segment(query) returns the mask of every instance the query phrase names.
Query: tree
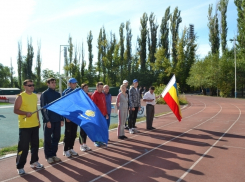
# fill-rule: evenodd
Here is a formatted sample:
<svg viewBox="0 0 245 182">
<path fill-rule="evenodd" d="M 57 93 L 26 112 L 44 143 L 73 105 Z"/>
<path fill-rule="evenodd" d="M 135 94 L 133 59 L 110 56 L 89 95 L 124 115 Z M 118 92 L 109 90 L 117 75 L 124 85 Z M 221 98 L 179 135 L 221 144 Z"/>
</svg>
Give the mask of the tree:
<svg viewBox="0 0 245 182">
<path fill-rule="evenodd" d="M 173 14 L 170 16 L 171 26 L 170 28 L 172 36 L 172 57 L 173 67 L 175 67 L 177 63 L 177 52 L 176 47 L 178 35 L 179 28 L 179 24 L 182 22 L 182 18 L 180 16 L 181 11 L 178 10 L 178 7 L 176 7 Z"/>
<path fill-rule="evenodd" d="M 0 63 L 0 87 L 6 88 L 10 87 L 10 71 L 9 67 L 5 66 L 4 65 Z"/>
<path fill-rule="evenodd" d="M 39 89 L 41 86 L 41 62 L 42 64 L 41 57 L 41 52 L 40 54 L 41 47 L 41 43 L 38 43 L 38 48 L 37 52 L 36 65 L 35 72 L 36 70 L 36 89 Z"/>
<path fill-rule="evenodd" d="M 30 41 L 28 38 L 27 43 L 27 56 L 25 58 L 24 62 L 22 64 L 22 78 L 23 80 L 28 79 L 32 79 L 33 77 L 32 69 L 34 54 L 32 43 L 32 38 L 30 38 Z"/>
<path fill-rule="evenodd" d="M 208 14 L 208 20 L 209 36 L 209 40 L 211 47 L 211 53 L 214 54 L 218 54 L 219 52 L 220 45 L 219 30 L 218 17 L 217 10 L 217 6 L 215 12 L 215 13 L 216 14 L 212 15 L 213 11 L 213 5 L 211 5 L 213 4 L 209 5 Z"/>
<path fill-rule="evenodd" d="M 88 76 L 87 74 L 89 85 L 91 85 L 92 87 L 94 74 L 93 67 L 93 59 L 92 46 L 92 42 L 93 38 L 92 31 L 90 31 L 87 37 L 88 51 L 89 62 L 88 69 Z"/>
<path fill-rule="evenodd" d="M 19 40 L 18 45 L 18 55 L 17 59 L 18 71 L 18 85 L 21 90 L 22 80 L 22 44 Z"/>
<path fill-rule="evenodd" d="M 83 84 L 85 81 L 85 73 L 86 61 L 84 59 L 84 53 L 83 42 L 82 44 L 81 57 L 82 57 L 81 60 L 82 58 L 81 63 L 81 71 L 80 69 L 81 75 L 81 80 Z M 89 73 L 91 73 L 90 71 Z"/>
<path fill-rule="evenodd" d="M 221 13 L 221 42 L 222 54 L 224 54 L 226 50 L 227 42 L 227 30 L 228 32 L 226 16 L 227 8 L 229 0 L 220 0 L 219 5 L 218 3 L 218 8 Z"/>
<path fill-rule="evenodd" d="M 123 30 L 125 26 L 124 23 L 121 23 L 121 24 L 119 28 L 120 42 L 119 40 L 120 44 L 120 81 L 124 80 L 123 79 L 123 73 L 124 57 L 124 37 L 125 39 L 124 35 Z"/>
<path fill-rule="evenodd" d="M 12 87 L 13 89 L 14 85 L 14 75 L 13 77 L 14 73 L 12 63 L 12 59 L 11 57 L 11 61 L 10 72 L 10 87 Z"/>
<path fill-rule="evenodd" d="M 147 13 L 144 13 L 142 17 L 141 19 L 140 17 L 140 22 L 141 26 L 140 27 L 140 37 L 138 37 L 138 50 L 140 58 L 141 70 L 143 72 L 145 72 L 146 68 L 146 50 L 147 38 L 148 30 L 147 26 L 148 18 Z"/>
<path fill-rule="evenodd" d="M 163 48 L 165 51 L 164 55 L 168 60 L 170 56 L 169 49 L 169 27 L 170 11 L 170 7 L 169 7 L 165 10 L 165 14 L 163 18 L 162 17 L 162 21 L 160 27 L 160 34 L 159 47 L 163 47 Z"/>
<path fill-rule="evenodd" d="M 157 32 L 158 26 L 155 20 L 155 16 L 152 12 L 149 18 L 150 28 L 150 35 L 149 35 L 148 36 L 148 46 L 149 54 L 148 58 L 150 63 L 155 63 L 155 56 L 154 56 L 156 51 L 157 45 Z M 148 31 L 148 35 L 149 33 Z M 151 69 L 151 66 L 150 67 Z"/>
<path fill-rule="evenodd" d="M 130 21 L 127 21 L 126 24 L 126 52 L 125 50 L 126 54 L 126 62 L 128 69 L 128 80 L 129 78 L 131 73 L 131 69 L 132 55 L 132 43 L 131 45 L 132 35 L 130 25 Z"/>
<path fill-rule="evenodd" d="M 98 59 L 97 57 L 98 60 L 96 64 L 97 64 L 97 68 L 96 71 L 98 71 L 98 80 L 100 80 L 101 73 L 102 61 L 102 56 L 103 58 L 102 53 L 102 34 L 103 28 L 101 28 L 99 34 L 99 36 L 97 40 L 98 55 Z"/>
</svg>

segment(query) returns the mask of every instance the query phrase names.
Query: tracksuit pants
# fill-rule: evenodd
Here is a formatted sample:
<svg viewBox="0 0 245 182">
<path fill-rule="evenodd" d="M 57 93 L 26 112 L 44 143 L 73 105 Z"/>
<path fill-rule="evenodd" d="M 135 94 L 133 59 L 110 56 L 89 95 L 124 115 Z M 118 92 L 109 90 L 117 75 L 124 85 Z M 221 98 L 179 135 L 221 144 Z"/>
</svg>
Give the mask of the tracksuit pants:
<svg viewBox="0 0 245 182">
<path fill-rule="evenodd" d="M 130 108 L 129 115 L 129 122 L 128 120 L 129 127 L 130 129 L 135 128 L 135 125 L 137 117 L 138 110 L 139 108 L 138 107 L 134 107 L 135 109 L 133 112 Z"/>
<path fill-rule="evenodd" d="M 61 122 L 51 122 L 51 128 L 48 128 L 46 123 L 43 124 L 44 134 L 44 150 L 45 158 L 47 159 L 57 155 L 56 154 L 58 149 L 58 144 L 60 139 L 61 131 Z"/>
<path fill-rule="evenodd" d="M 154 113 L 154 106 L 150 104 L 147 104 L 146 107 L 146 129 L 151 129 L 153 123 Z"/>
<path fill-rule="evenodd" d="M 81 128 L 83 127 L 80 127 L 80 131 L 79 142 L 80 144 L 84 144 L 82 143 L 86 144 L 87 135 L 86 132 Z"/>
<path fill-rule="evenodd" d="M 117 136 L 122 136 L 126 135 L 124 133 L 124 126 L 127 118 L 127 114 L 128 110 L 126 109 L 119 109 L 118 112 L 118 127 Z"/>
<path fill-rule="evenodd" d="M 67 121 L 65 118 L 65 129 L 64 144 L 64 151 L 69 151 L 67 150 L 73 149 L 74 144 L 77 134 L 77 124 L 73 123 L 72 121 L 68 122 Z"/>
<path fill-rule="evenodd" d="M 31 148 L 31 159 L 30 164 L 31 164 L 38 161 L 39 159 L 38 155 L 39 145 L 39 126 L 35 127 L 29 128 L 19 128 L 19 138 L 17 156 L 16 161 L 16 165 L 17 169 L 22 169 L 26 163 L 26 159 L 28 154 L 29 148 Z"/>
</svg>

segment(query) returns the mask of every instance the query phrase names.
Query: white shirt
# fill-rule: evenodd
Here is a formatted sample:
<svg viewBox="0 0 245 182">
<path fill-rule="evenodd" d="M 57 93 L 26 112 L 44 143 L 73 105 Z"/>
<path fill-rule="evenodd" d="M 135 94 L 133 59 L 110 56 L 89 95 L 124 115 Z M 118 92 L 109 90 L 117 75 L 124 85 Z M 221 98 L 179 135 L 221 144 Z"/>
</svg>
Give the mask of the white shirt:
<svg viewBox="0 0 245 182">
<path fill-rule="evenodd" d="M 146 102 L 146 104 L 148 104 L 155 105 L 156 103 L 155 98 L 156 100 L 155 96 L 154 91 L 152 95 L 150 92 L 151 91 L 149 91 L 145 93 L 143 97 L 143 99 L 150 100 L 155 99 L 151 102 Z"/>
</svg>

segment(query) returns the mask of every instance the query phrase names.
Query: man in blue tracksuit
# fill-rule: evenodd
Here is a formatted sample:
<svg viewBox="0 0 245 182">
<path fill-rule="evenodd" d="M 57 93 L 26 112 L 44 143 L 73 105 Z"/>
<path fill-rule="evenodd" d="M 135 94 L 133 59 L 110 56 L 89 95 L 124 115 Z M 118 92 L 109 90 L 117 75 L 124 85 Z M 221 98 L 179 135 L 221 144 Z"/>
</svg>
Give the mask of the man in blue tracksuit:
<svg viewBox="0 0 245 182">
<path fill-rule="evenodd" d="M 51 163 L 60 161 L 60 159 L 56 155 L 58 149 L 58 145 L 60 138 L 61 132 L 61 128 L 64 124 L 63 117 L 57 114 L 56 113 L 46 109 L 41 110 L 43 118 L 44 140 L 44 151 L 45 157 L 48 163 Z M 48 89 L 43 92 L 40 98 L 40 102 L 41 106 L 42 107 L 48 104 L 61 97 L 59 93 L 55 91 L 56 85 L 56 80 L 53 78 L 48 78 L 47 81 Z"/>
<path fill-rule="evenodd" d="M 73 123 L 73 122 L 66 118 L 65 119 L 65 127 L 64 144 L 64 148 L 63 155 L 67 156 L 65 157 L 69 157 L 73 156 L 78 155 L 73 149 L 74 144 L 77 134 L 77 124 Z M 71 92 L 76 88 L 77 84 L 77 80 L 74 78 L 70 78 L 69 81 L 69 88 L 63 91 L 62 96 L 63 96 Z"/>
</svg>

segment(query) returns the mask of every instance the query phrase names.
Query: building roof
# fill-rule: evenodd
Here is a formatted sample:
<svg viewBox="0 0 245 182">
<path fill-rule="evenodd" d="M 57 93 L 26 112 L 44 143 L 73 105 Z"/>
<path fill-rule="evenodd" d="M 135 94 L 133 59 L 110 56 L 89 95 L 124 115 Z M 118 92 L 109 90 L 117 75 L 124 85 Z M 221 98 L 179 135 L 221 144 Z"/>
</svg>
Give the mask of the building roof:
<svg viewBox="0 0 245 182">
<path fill-rule="evenodd" d="M 21 90 L 18 88 L 0 88 L 0 90 Z"/>
</svg>

